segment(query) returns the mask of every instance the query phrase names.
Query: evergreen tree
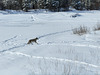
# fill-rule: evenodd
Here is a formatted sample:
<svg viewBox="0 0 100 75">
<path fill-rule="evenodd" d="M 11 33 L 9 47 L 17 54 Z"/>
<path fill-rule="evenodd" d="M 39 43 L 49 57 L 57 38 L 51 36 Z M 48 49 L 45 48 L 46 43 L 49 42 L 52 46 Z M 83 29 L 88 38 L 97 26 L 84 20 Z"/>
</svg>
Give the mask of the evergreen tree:
<svg viewBox="0 0 100 75">
<path fill-rule="evenodd" d="M 2 0 L 0 2 L 0 10 L 4 10 L 4 5 Z"/>
<path fill-rule="evenodd" d="M 80 1 L 76 1 L 74 7 L 74 8 L 78 10 L 82 10 L 86 8 L 85 7 L 84 2 Z"/>
</svg>

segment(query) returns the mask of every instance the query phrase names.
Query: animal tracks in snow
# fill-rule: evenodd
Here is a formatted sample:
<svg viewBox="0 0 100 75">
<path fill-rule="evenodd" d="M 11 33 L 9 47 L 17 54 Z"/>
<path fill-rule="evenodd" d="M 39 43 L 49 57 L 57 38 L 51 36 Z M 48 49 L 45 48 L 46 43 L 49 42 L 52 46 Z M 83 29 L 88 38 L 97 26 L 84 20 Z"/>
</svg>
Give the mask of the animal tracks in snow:
<svg viewBox="0 0 100 75">
<path fill-rule="evenodd" d="M 0 42 L 2 49 L 1 51 L 0 49 L 0 53 L 8 51 L 10 51 L 17 48 L 23 47 L 27 44 L 25 43 L 20 44 L 20 42 L 18 44 L 18 40 L 19 41 L 21 41 L 17 38 L 22 35 L 17 36 L 19 35 L 17 35 L 15 36 L 10 38 L 1 42 Z"/>
<path fill-rule="evenodd" d="M 24 44 L 17 46 L 12 47 L 7 49 L 1 50 L 0 53 L 7 52 L 5 51 L 10 51 L 17 48 L 23 47 L 27 44 L 25 42 Z"/>
<path fill-rule="evenodd" d="M 64 31 L 56 32 L 43 35 L 38 37 L 39 39 L 44 37 L 54 35 L 63 33 L 71 31 L 72 30 L 66 30 Z"/>
<path fill-rule="evenodd" d="M 15 36 L 6 40 L 2 41 L 2 45 L 3 44 L 7 42 L 13 40 L 19 36 Z"/>
<path fill-rule="evenodd" d="M 1 42 L 0 43 L 0 44 L 4 45 L 2 44 L 8 44 L 8 45 L 15 42 L 17 39 L 18 41 L 18 37 L 22 35 L 16 35 L 12 37 Z"/>
</svg>

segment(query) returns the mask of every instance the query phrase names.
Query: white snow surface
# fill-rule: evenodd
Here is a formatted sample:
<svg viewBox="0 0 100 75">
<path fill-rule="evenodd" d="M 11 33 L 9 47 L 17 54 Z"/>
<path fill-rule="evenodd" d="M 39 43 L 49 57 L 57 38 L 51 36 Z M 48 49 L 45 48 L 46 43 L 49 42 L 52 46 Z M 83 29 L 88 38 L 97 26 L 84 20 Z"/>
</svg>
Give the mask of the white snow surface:
<svg viewBox="0 0 100 75">
<path fill-rule="evenodd" d="M 73 10 L 75 11 L 61 12 L 53 12 L 39 11 L 38 9 L 38 12 L 34 11 L 27 12 L 6 10 L 7 11 L 0 11 L 0 75 L 100 75 L 100 31 L 95 31 L 93 30 L 100 21 L 100 11 L 79 11 Z M 77 28 L 81 26 L 86 26 L 90 31 L 90 32 L 81 36 L 75 34 L 74 35 L 72 29 Z M 34 43 L 29 45 L 27 44 L 28 40 L 33 39 L 36 37 L 38 37 L 38 44 Z M 71 16 L 76 14 L 78 14 L 81 16 L 73 17 Z"/>
</svg>

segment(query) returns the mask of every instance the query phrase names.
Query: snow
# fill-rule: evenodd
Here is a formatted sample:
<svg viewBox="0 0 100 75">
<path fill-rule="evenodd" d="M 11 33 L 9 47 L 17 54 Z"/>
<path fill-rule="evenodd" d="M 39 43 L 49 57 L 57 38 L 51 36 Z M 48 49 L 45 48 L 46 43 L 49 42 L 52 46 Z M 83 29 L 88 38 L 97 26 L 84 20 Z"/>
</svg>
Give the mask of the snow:
<svg viewBox="0 0 100 75">
<path fill-rule="evenodd" d="M 15 11 L 11 10 L 7 10 L 5 11 L 0 11 L 0 60 L 0 74 L 3 75 L 95 75 L 99 75 L 100 73 L 100 31 L 95 31 L 93 30 L 99 22 L 100 20 L 99 15 L 100 17 L 100 11 L 76 11 L 76 10 L 65 12 L 50 12 L 42 10 L 38 10 L 36 11 L 30 10 L 30 12 Z M 85 26 L 91 31 L 88 33 L 80 36 L 80 35 L 73 34 L 73 29 L 81 26 Z M 34 43 L 29 45 L 27 44 L 28 40 L 36 38 L 37 37 L 39 38 L 38 43 L 39 44 Z M 71 17 L 76 14 L 80 15 L 82 16 Z"/>
</svg>

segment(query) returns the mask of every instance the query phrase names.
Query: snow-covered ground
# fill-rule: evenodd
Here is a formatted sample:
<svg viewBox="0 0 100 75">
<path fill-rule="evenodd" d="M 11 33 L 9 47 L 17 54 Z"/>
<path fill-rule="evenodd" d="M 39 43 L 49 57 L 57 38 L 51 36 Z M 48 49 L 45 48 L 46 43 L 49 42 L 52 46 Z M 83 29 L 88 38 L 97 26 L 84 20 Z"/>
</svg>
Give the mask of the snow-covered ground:
<svg viewBox="0 0 100 75">
<path fill-rule="evenodd" d="M 96 27 L 96 24 L 100 22 L 100 11 L 78 11 L 58 12 L 33 12 L 23 13 L 25 12 L 4 11 L 0 11 L 0 75 L 100 75 L 100 31 L 93 31 L 94 27 Z M 90 31 L 90 32 L 86 34 L 81 36 L 73 34 L 73 29 L 81 26 L 87 26 Z M 32 44 L 34 45 L 29 45 L 27 44 L 28 40 L 35 38 L 35 37 L 39 37 L 38 44 L 34 43 Z M 80 15 L 76 17 L 71 17 L 76 14 Z"/>
</svg>

